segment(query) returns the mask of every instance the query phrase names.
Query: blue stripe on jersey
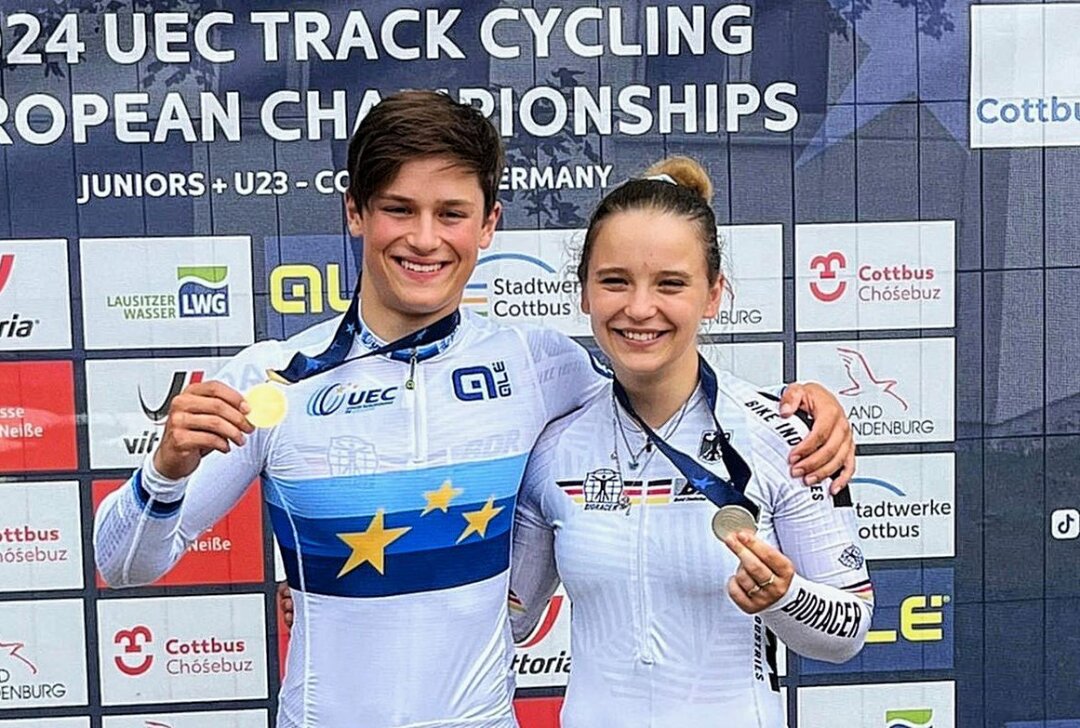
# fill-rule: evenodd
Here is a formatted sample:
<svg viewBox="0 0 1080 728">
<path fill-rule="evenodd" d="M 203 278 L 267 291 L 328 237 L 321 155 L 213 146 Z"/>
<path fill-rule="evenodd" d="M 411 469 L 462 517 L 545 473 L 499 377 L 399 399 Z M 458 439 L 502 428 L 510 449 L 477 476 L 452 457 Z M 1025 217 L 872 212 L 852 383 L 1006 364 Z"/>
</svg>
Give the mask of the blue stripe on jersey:
<svg viewBox="0 0 1080 728">
<path fill-rule="evenodd" d="M 263 489 L 267 502 L 290 511 L 294 517 L 325 519 L 370 516 L 382 508 L 387 514 L 406 511 L 422 511 L 429 502 L 424 493 L 438 490 L 445 481 L 463 492 L 453 498 L 452 506 L 467 503 L 483 503 L 489 496 L 499 500 L 516 495 L 529 454 L 523 454 L 496 459 L 417 469 L 301 480 L 266 477 L 272 487 Z"/>
<path fill-rule="evenodd" d="M 380 574 L 368 564 L 337 578 L 342 559 L 308 555 L 304 554 L 305 587 L 307 592 L 342 597 L 375 597 L 414 593 L 450 588 L 481 581 L 506 571 L 509 567 L 510 530 L 496 536 L 443 549 L 397 554 L 386 554 L 385 575 Z M 288 582 L 291 588 L 301 589 L 296 551 L 282 547 L 282 555 Z"/>
<path fill-rule="evenodd" d="M 385 555 L 451 548 L 457 544 L 492 538 L 510 530 L 516 497 L 512 496 L 492 502 L 492 509 L 500 509 L 486 523 L 484 537 L 471 528 L 466 513 L 476 513 L 485 507 L 487 501 L 452 506 L 446 513 L 436 510 L 421 515 L 424 511 L 384 512 L 383 528 L 390 529 L 406 527 L 411 529 L 385 547 Z M 343 564 L 352 550 L 338 534 L 363 533 L 373 526 L 374 514 L 339 518 L 309 519 L 292 514 L 291 522 L 288 513 L 271 502 L 268 507 L 275 535 L 281 547 L 296 550 L 295 528 L 300 540 L 300 547 L 305 560 L 309 555 L 333 557 Z"/>
</svg>

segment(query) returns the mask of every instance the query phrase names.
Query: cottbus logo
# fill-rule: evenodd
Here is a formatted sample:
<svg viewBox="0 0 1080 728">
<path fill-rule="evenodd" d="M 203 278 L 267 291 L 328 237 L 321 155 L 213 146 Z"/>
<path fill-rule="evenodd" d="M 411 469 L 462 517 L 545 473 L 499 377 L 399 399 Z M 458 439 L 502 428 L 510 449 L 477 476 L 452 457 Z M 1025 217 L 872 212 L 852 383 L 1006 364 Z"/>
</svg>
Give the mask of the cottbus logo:
<svg viewBox="0 0 1080 728">
<path fill-rule="evenodd" d="M 144 654 L 144 646 L 150 645 L 153 641 L 152 633 L 149 628 L 144 625 L 138 625 L 129 630 L 119 630 L 114 636 L 113 643 L 122 647 L 123 654 L 114 656 L 114 662 L 120 671 L 129 676 L 138 676 L 144 674 L 153 664 L 154 656 L 150 654 Z"/>
<path fill-rule="evenodd" d="M 815 256 L 810 262 L 810 268 L 818 270 L 818 277 L 820 281 L 827 282 L 823 287 L 818 281 L 811 281 L 809 285 L 812 295 L 820 301 L 827 303 L 836 301 L 844 295 L 847 287 L 847 281 L 836 281 L 838 273 L 836 269 L 845 270 L 847 266 L 846 257 L 839 251 L 833 251 L 825 255 Z"/>
</svg>

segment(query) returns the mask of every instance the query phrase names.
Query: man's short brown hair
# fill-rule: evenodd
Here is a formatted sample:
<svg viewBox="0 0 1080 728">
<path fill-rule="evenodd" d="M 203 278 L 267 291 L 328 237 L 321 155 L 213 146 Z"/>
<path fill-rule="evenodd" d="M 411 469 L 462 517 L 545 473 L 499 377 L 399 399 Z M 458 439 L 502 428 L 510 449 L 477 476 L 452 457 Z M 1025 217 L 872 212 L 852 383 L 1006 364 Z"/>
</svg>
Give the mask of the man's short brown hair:
<svg viewBox="0 0 1080 728">
<path fill-rule="evenodd" d="M 395 177 L 403 164 L 411 160 L 436 156 L 450 158 L 457 165 L 476 174 L 484 196 L 484 214 L 488 216 L 494 207 L 505 162 L 503 147 L 497 131 L 479 111 L 470 106 L 456 102 L 445 94 L 429 91 L 403 91 L 389 96 L 373 107 L 360 124 L 350 140 L 348 152 L 349 194 L 361 214 L 373 196 L 383 190 Z"/>
</svg>

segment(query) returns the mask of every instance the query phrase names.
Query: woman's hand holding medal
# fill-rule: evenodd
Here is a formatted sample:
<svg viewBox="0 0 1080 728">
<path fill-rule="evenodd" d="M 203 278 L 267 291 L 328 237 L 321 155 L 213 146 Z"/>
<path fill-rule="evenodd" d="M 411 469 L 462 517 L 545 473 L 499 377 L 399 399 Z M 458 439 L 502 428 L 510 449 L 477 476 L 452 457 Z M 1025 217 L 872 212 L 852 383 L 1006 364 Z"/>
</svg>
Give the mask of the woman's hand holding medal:
<svg viewBox="0 0 1080 728">
<path fill-rule="evenodd" d="M 747 614 L 755 614 L 774 604 L 786 594 L 795 573 L 794 564 L 778 549 L 748 531 L 740 531 L 724 537 L 724 543 L 741 560 L 737 571 L 728 581 L 728 593 L 737 606 Z"/>
</svg>

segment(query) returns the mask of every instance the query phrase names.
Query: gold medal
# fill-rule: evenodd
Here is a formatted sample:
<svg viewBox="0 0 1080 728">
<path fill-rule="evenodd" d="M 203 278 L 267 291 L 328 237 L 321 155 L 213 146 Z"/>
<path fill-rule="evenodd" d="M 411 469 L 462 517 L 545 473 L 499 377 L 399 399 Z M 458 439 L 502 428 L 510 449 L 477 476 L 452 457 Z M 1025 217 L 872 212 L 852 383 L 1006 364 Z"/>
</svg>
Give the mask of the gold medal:
<svg viewBox="0 0 1080 728">
<path fill-rule="evenodd" d="M 256 428 L 269 428 L 278 425 L 284 418 L 287 412 L 287 400 L 280 386 L 265 382 L 254 386 L 243 395 L 251 410 L 246 416 L 249 422 Z"/>
<path fill-rule="evenodd" d="M 719 540 L 723 540 L 728 536 L 742 530 L 747 530 L 756 533 L 756 522 L 754 517 L 746 508 L 736 505 L 724 505 L 714 515 L 712 519 L 712 529 L 715 535 Z"/>
</svg>

